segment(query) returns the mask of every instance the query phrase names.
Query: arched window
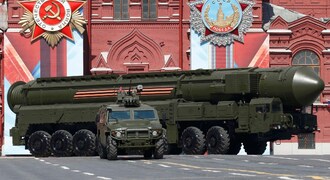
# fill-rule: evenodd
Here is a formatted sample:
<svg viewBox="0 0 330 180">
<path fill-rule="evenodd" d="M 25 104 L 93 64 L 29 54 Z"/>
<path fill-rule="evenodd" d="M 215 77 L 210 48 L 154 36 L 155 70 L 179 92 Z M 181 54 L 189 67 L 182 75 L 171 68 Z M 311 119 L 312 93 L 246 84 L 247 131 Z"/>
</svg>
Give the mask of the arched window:
<svg viewBox="0 0 330 180">
<path fill-rule="evenodd" d="M 292 66 L 307 66 L 311 67 L 314 71 L 314 72 L 320 76 L 320 65 L 319 58 L 317 55 L 317 54 L 310 50 L 301 50 L 295 55 L 292 62 Z M 320 100 L 320 95 L 316 101 L 317 102 L 321 101 Z"/>
<path fill-rule="evenodd" d="M 320 65 L 319 58 L 316 53 L 312 52 L 314 51 L 306 50 L 301 50 L 303 51 L 299 51 L 294 57 L 292 63 L 293 66 L 308 66 L 312 68 L 319 76 L 320 74 Z"/>
</svg>

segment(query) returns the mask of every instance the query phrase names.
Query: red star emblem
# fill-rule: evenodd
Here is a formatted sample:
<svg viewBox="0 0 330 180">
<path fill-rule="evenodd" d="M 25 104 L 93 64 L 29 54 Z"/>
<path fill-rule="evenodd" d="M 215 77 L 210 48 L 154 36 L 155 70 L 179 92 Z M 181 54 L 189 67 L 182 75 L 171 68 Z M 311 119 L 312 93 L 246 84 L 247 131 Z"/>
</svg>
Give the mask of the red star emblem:
<svg viewBox="0 0 330 180">
<path fill-rule="evenodd" d="M 32 34 L 32 41 L 33 41 L 43 35 L 46 31 L 55 32 L 60 32 L 64 36 L 72 40 L 73 40 L 73 36 L 71 27 L 69 25 L 72 17 L 72 13 L 77 11 L 86 3 L 83 1 L 65 1 L 49 0 L 44 1 L 24 1 L 18 2 L 25 10 L 32 14 L 35 21 Z"/>
</svg>

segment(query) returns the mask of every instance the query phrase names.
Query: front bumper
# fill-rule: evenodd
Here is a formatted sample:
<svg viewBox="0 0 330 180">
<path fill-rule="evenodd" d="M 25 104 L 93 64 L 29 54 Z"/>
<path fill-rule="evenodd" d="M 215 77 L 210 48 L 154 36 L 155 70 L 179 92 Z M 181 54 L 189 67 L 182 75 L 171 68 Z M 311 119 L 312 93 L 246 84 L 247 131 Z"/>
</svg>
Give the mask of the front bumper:
<svg viewBox="0 0 330 180">
<path fill-rule="evenodd" d="M 111 133 L 112 139 L 116 141 L 117 143 L 117 147 L 120 148 L 151 148 L 155 147 L 155 142 L 156 144 L 157 140 L 162 138 L 163 137 L 163 133 L 161 130 L 157 135 L 153 135 L 154 130 L 150 129 L 128 129 L 124 131 L 120 131 L 120 136 L 118 135 L 118 131 L 114 131 Z"/>
</svg>

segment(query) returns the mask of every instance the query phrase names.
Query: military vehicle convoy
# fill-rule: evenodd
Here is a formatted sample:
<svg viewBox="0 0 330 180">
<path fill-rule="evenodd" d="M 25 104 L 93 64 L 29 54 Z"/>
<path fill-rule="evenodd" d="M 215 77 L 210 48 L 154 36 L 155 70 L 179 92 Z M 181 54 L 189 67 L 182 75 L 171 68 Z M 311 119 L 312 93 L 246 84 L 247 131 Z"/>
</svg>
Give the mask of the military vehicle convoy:
<svg viewBox="0 0 330 180">
<path fill-rule="evenodd" d="M 153 107 L 140 103 L 137 93 L 142 91 L 142 86 L 137 86 L 137 89 L 132 91 L 119 91 L 117 102 L 107 105 L 102 106 L 99 110 L 96 117 L 97 131 L 98 153 L 101 159 L 106 159 L 113 160 L 117 159 L 118 153 L 127 154 L 132 154 L 132 152 L 136 154 L 142 152 L 145 158 L 150 159 L 152 156 L 156 159 L 162 159 L 166 148 L 166 135 L 159 120 L 157 112 Z"/>
<path fill-rule="evenodd" d="M 81 155 L 92 155 L 95 149 L 95 142 L 97 131 L 95 124 L 95 117 L 101 105 L 117 101 L 117 92 L 121 89 L 127 91 L 131 86 L 144 85 L 144 90 L 139 93 L 141 101 L 155 108 L 167 132 L 167 138 L 170 153 L 179 153 L 181 149 L 185 154 L 201 154 L 205 152 L 216 154 L 238 154 L 242 144 L 247 154 L 262 154 L 265 150 L 267 141 L 289 139 L 294 135 L 302 133 L 313 133 L 317 128 L 317 119 L 315 115 L 304 113 L 304 107 L 312 104 L 318 97 L 324 88 L 324 82 L 308 67 L 283 67 L 266 69 L 252 68 L 230 69 L 145 73 L 121 75 L 112 74 L 108 75 L 50 78 L 42 78 L 25 83 L 20 81 L 12 85 L 8 93 L 8 103 L 11 109 L 16 115 L 16 124 L 10 131 L 14 145 L 25 145 L 34 156 L 47 156 L 52 154 L 56 156 Z"/>
</svg>

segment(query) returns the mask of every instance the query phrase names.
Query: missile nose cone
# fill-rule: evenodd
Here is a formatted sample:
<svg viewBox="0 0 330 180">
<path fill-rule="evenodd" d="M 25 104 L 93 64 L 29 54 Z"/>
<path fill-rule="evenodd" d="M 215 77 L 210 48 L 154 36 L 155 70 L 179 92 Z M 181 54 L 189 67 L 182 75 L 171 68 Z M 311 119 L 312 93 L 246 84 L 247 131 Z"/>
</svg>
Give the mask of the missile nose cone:
<svg viewBox="0 0 330 180">
<path fill-rule="evenodd" d="M 311 68 L 305 67 L 298 70 L 297 70 L 293 78 L 292 87 L 295 98 L 302 106 L 306 106 L 310 105 L 317 99 L 320 94 L 324 89 L 324 82 Z"/>
</svg>

